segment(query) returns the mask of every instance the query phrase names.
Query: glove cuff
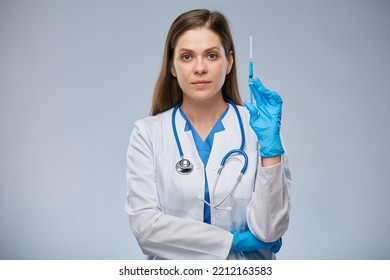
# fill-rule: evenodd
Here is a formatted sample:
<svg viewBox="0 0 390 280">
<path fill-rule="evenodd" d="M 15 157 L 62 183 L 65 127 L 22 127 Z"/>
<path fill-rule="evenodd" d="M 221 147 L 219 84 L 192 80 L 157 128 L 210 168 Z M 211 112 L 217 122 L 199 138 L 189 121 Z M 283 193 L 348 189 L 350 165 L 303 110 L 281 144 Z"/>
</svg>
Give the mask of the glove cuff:
<svg viewBox="0 0 390 280">
<path fill-rule="evenodd" d="M 281 140 L 279 135 L 278 137 L 277 137 L 267 145 L 261 146 L 260 151 L 260 156 L 263 157 L 271 157 L 279 155 L 283 155 L 285 152 L 282 145 Z"/>
<path fill-rule="evenodd" d="M 240 236 L 237 232 L 231 231 L 232 234 L 233 232 L 233 246 L 231 250 L 231 251 L 235 253 L 240 251 L 239 244 L 241 240 Z"/>
</svg>

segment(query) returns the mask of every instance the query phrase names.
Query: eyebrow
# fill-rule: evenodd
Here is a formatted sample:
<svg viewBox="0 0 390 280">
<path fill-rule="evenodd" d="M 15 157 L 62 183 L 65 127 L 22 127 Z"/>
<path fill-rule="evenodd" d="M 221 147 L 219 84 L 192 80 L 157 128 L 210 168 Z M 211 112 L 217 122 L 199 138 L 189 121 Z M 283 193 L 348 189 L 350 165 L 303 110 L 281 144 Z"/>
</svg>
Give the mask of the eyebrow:
<svg viewBox="0 0 390 280">
<path fill-rule="evenodd" d="M 221 49 L 219 47 L 215 46 L 208 48 L 205 50 L 204 51 L 204 52 L 208 52 L 216 49 L 219 51 L 221 51 Z M 185 48 L 182 48 L 178 50 L 177 53 L 182 52 L 190 52 L 190 53 L 194 52 L 193 50 Z"/>
</svg>

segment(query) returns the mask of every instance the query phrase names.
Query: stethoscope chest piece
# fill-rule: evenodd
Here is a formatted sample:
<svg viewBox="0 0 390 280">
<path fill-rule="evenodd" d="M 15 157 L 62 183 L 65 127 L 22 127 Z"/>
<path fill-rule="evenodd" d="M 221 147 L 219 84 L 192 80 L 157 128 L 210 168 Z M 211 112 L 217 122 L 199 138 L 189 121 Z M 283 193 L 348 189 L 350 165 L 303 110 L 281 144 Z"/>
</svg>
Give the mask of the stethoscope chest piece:
<svg viewBox="0 0 390 280">
<path fill-rule="evenodd" d="M 176 164 L 176 169 L 179 174 L 184 175 L 190 174 L 193 170 L 193 166 L 191 162 L 187 159 L 183 158 Z"/>
</svg>

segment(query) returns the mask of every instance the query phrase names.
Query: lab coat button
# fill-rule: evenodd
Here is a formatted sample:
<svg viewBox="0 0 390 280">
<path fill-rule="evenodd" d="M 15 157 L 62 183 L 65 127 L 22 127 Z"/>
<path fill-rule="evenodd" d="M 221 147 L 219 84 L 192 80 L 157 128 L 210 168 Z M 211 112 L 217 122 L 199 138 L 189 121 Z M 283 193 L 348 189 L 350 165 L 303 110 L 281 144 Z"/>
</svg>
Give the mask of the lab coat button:
<svg viewBox="0 0 390 280">
<path fill-rule="evenodd" d="M 212 165 L 211 168 L 212 172 L 213 171 L 217 170 L 218 167 L 216 165 Z"/>
<path fill-rule="evenodd" d="M 216 219 L 221 219 L 222 217 L 222 215 L 218 213 L 215 215 Z"/>
</svg>

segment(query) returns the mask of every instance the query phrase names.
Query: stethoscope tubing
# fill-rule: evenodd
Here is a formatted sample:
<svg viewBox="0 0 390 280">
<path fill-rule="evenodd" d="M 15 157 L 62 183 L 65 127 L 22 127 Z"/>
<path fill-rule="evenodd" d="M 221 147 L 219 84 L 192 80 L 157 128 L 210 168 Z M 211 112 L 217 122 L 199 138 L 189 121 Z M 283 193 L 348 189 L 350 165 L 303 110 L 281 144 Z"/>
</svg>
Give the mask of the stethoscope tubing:
<svg viewBox="0 0 390 280">
<path fill-rule="evenodd" d="M 211 207 L 218 209 L 230 209 L 228 208 L 219 208 L 234 192 L 237 186 L 245 172 L 248 166 L 248 158 L 247 154 L 243 150 L 245 143 L 245 134 L 241 116 L 239 112 L 236 104 L 231 100 L 225 97 L 224 97 L 227 102 L 232 105 L 234 109 L 237 116 L 240 128 L 241 136 L 241 144 L 238 149 L 234 149 L 230 151 L 222 158 L 221 162 L 220 167 L 217 173 L 217 177 L 215 181 L 212 196 L 213 199 L 215 196 L 215 192 L 219 178 L 224 167 L 229 157 L 230 157 L 234 154 L 241 154 L 244 158 L 244 163 L 239 175 L 237 178 L 234 186 L 225 197 L 225 198 L 218 203 L 214 204 L 208 202 L 202 198 L 200 198 L 204 203 Z M 176 167 L 177 172 L 182 175 L 186 175 L 191 173 L 193 169 L 193 165 L 189 160 L 185 158 L 178 135 L 176 125 L 175 117 L 178 110 L 182 102 L 180 102 L 173 108 L 172 117 L 172 126 L 173 132 L 180 156 L 180 160 L 177 162 Z"/>
</svg>

